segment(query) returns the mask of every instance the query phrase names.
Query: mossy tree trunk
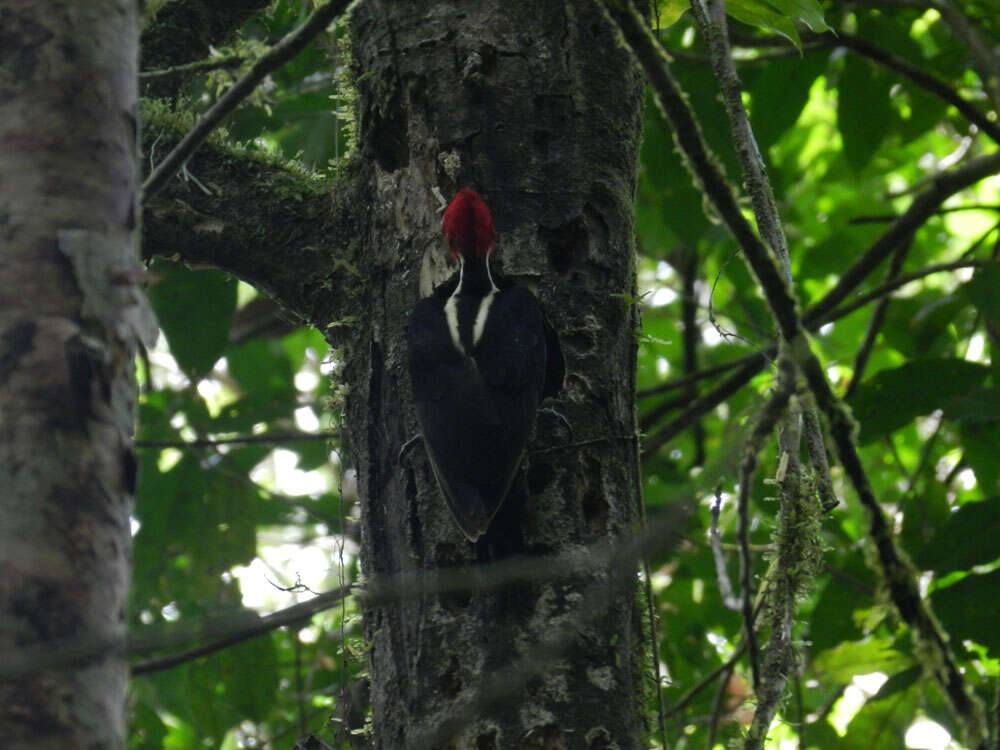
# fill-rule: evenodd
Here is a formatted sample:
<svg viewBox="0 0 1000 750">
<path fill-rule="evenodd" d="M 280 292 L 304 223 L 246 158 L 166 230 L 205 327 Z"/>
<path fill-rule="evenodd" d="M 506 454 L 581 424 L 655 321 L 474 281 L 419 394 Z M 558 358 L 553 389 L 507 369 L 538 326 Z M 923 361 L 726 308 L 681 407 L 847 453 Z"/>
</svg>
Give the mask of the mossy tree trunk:
<svg viewBox="0 0 1000 750">
<path fill-rule="evenodd" d="M 344 347 L 349 457 L 358 469 L 363 529 L 362 568 L 371 577 L 479 564 L 514 556 L 558 555 L 635 531 L 637 466 L 634 435 L 635 283 L 632 212 L 641 104 L 641 79 L 596 4 L 588 0 L 544 4 L 525 0 L 493 0 L 473 4 L 444 0 L 417 4 L 370 0 L 354 8 L 352 30 L 360 93 L 359 129 L 365 229 L 348 254 L 364 282 L 355 291 L 358 311 Z M 433 745 L 463 748 L 558 747 L 640 747 L 645 730 L 641 690 L 646 665 L 635 578 L 618 579 L 596 564 L 587 573 L 484 590 L 471 583 L 468 591 L 370 605 L 364 615 L 370 657 L 375 747 L 402 748 L 428 737 Z M 421 271 L 443 259 L 436 187 L 447 199 L 467 184 L 484 194 L 501 237 L 498 254 L 504 273 L 535 290 L 561 338 L 567 366 L 566 390 L 552 405 L 570 421 L 572 435 L 555 419 L 542 415 L 524 471 L 486 540 L 469 545 L 449 516 L 421 446 L 399 459 L 400 447 L 417 431 L 410 400 L 404 333 L 409 311 L 419 295 Z M 437 737 L 432 729 L 472 699 L 494 671 L 527 653 L 566 618 L 576 621 L 575 634 L 541 673 L 491 705 L 477 705 L 473 722 Z M 582 592 L 604 580 L 608 589 L 596 611 L 576 611 Z"/>
<path fill-rule="evenodd" d="M 138 291 L 136 172 L 138 3 L 134 0 L 55 1 L 15 0 L 0 6 L 0 327 L 0 655 L 0 743 L 6 748 L 116 748 L 124 746 L 124 610 L 130 562 L 130 509 L 136 476 L 131 441 L 134 400 L 132 385 L 133 331 L 143 317 Z"/>
</svg>

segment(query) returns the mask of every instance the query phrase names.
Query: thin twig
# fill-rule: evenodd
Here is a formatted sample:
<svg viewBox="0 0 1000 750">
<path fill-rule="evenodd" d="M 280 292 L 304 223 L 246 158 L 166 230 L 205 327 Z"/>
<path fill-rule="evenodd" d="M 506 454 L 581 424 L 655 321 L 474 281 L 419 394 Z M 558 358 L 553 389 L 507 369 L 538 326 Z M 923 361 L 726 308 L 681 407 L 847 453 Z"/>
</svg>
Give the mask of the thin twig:
<svg viewBox="0 0 1000 750">
<path fill-rule="evenodd" d="M 823 432 L 816 409 L 803 409 L 804 432 L 808 452 L 816 483 L 816 489 L 819 496 L 821 508 L 825 512 L 831 512 L 839 503 L 831 478 L 827 452 L 823 436 Z"/>
<path fill-rule="evenodd" d="M 223 68 L 235 68 L 244 62 L 245 57 L 238 55 L 231 55 L 226 57 L 206 59 L 162 69 L 143 71 L 139 72 L 138 77 L 145 80 L 168 77 L 175 75 L 192 74 L 211 71 Z"/>
<path fill-rule="evenodd" d="M 820 318 L 818 306 L 824 304 L 825 298 L 803 315 L 803 323 L 811 330 L 816 330 L 825 323 L 837 321 L 875 301 L 910 283 L 937 273 L 968 268 L 985 267 L 989 262 L 976 260 L 967 260 L 929 266 L 919 271 L 908 274 L 902 275 L 891 281 L 886 282 L 872 290 L 859 296 L 850 303 L 830 312 L 826 312 Z"/>
<path fill-rule="evenodd" d="M 647 457 L 654 455 L 660 448 L 686 429 L 693 420 L 714 408 L 744 387 L 763 369 L 767 361 L 776 355 L 776 349 L 772 347 L 757 353 L 745 356 L 719 368 L 703 371 L 704 377 L 709 377 L 720 369 L 724 372 L 733 369 L 740 369 L 714 389 L 701 395 L 680 414 L 657 431 L 649 435 L 644 443 L 644 452 Z M 837 321 L 905 285 L 936 273 L 986 265 L 986 261 L 971 260 L 935 265 L 900 277 L 858 297 L 855 301 L 841 308 L 827 312 L 822 316 L 816 314 L 817 306 L 824 304 L 825 298 L 803 314 L 803 324 L 811 331 L 816 331 L 824 324 Z M 826 497 L 827 502 L 834 496 L 831 491 Z M 687 379 L 679 379 L 671 384 L 678 384 Z"/>
<path fill-rule="evenodd" d="M 942 486 L 946 491 L 954 481 L 960 472 L 968 467 L 968 464 L 963 454 L 960 458 L 948 473 L 942 481 Z"/>
<path fill-rule="evenodd" d="M 864 339 L 855 356 L 851 379 L 844 391 L 843 398 L 848 399 L 852 396 L 863 377 L 870 356 L 885 319 L 891 297 L 887 295 L 878 300 L 868 324 Z M 913 243 L 911 236 L 910 241 L 901 243 L 893 254 L 889 270 L 886 275 L 886 281 L 892 281 L 898 276 Z"/>
<path fill-rule="evenodd" d="M 977 260 L 952 262 L 928 266 L 923 269 L 901 276 L 890 282 L 885 283 L 858 297 L 849 304 L 834 310 L 828 303 L 827 297 L 823 298 L 803 313 L 802 321 L 809 331 L 815 332 L 824 324 L 838 320 L 905 285 L 937 273 L 967 268 L 983 267 L 987 262 Z M 711 378 L 755 362 L 759 364 L 750 377 L 760 371 L 764 363 L 760 352 L 738 358 L 731 361 L 639 392 L 638 398 L 646 398 L 683 387 L 692 382 Z M 999 224 L 990 228 L 963 256 L 975 250 L 989 234 L 998 228 Z M 768 361 L 776 355 L 776 349 L 770 348 L 763 351 Z M 849 295 L 850 291 L 839 300 Z"/>
<path fill-rule="evenodd" d="M 740 611 L 742 607 L 742 599 L 734 595 L 732 585 L 728 574 L 725 557 L 722 549 L 721 536 L 719 530 L 719 522 L 722 500 L 721 499 L 721 482 L 715 489 L 715 500 L 710 509 L 711 517 L 709 538 L 716 569 L 717 581 L 724 608 L 735 611 Z"/>
<path fill-rule="evenodd" d="M 723 702 L 729 682 L 735 669 L 735 661 L 727 662 L 727 667 L 722 671 L 715 695 L 713 699 L 713 703 L 707 730 L 706 750 L 713 750 L 715 746 L 719 721 L 721 717 Z"/>
<path fill-rule="evenodd" d="M 706 675 L 693 686 L 665 712 L 670 717 L 686 708 L 697 696 L 721 674 L 727 671 L 731 672 L 735 665 L 742 657 L 747 649 L 745 641 L 739 644 L 729 659 L 714 670 Z"/>
<path fill-rule="evenodd" d="M 701 333 L 697 323 L 697 299 L 698 255 L 686 247 L 678 251 L 681 258 L 681 273 L 683 288 L 681 299 L 684 361 L 685 374 L 691 374 L 698 371 L 699 351 L 701 340 Z M 701 466 L 705 460 L 705 439 L 704 430 L 700 420 L 696 420 L 692 426 L 692 436 L 695 446 L 695 452 L 691 466 Z M 694 400 L 698 395 L 697 383 L 693 382 L 685 388 L 683 395 L 688 401 Z"/>
<path fill-rule="evenodd" d="M 1000 205 L 996 204 L 968 204 L 959 206 L 945 207 L 935 211 L 933 215 L 946 215 L 952 213 L 970 211 L 1000 211 Z M 877 215 L 864 215 L 854 217 L 848 221 L 848 224 L 855 225 L 892 222 L 898 218 L 898 214 L 879 214 Z"/>
<path fill-rule="evenodd" d="M 276 443 L 310 441 L 326 441 L 339 437 L 339 432 L 335 430 L 313 432 L 268 432 L 255 435 L 242 435 L 229 438 L 201 438 L 189 440 L 135 440 L 135 447 L 152 449 L 209 447 L 234 444 Z"/>
<path fill-rule="evenodd" d="M 268 74 L 278 69 L 296 56 L 350 4 L 350 0 L 331 0 L 316 9 L 301 26 L 286 36 L 253 64 L 248 72 L 241 77 L 202 117 L 147 178 L 141 189 L 143 203 L 157 193 L 202 143 L 216 126 L 246 98 Z"/>
<path fill-rule="evenodd" d="M 644 455 L 653 456 L 660 448 L 686 429 L 703 415 L 741 389 L 762 369 L 767 360 L 766 352 L 748 356 L 743 366 L 735 373 L 718 385 L 715 389 L 698 397 L 679 415 L 661 429 L 647 437 L 643 444 Z"/>
<path fill-rule="evenodd" d="M 657 395 L 681 388 L 685 388 L 694 383 L 728 372 L 745 364 L 744 358 L 707 368 L 683 377 L 646 389 L 638 391 L 637 397 L 641 399 Z"/>
<path fill-rule="evenodd" d="M 793 691 L 795 698 L 798 742 L 800 747 L 804 748 L 809 746 L 806 734 L 806 726 L 804 704 L 802 692 L 802 683 L 801 674 L 797 672 L 795 676 Z"/>
<path fill-rule="evenodd" d="M 665 750 L 669 747 L 666 724 L 666 716 L 659 656 L 659 637 L 656 621 L 654 596 L 649 555 L 644 553 L 640 558 L 645 581 L 646 613 L 648 623 L 650 646 L 650 657 L 652 661 L 653 675 L 656 684 L 657 714 L 662 744 Z M 641 444 L 637 430 L 633 440 L 633 460 L 634 474 L 633 479 L 636 489 L 637 512 L 640 520 L 640 528 L 645 532 L 647 519 L 643 488 L 641 465 Z"/>
<path fill-rule="evenodd" d="M 336 606 L 351 590 L 350 585 L 319 595 L 308 601 L 293 605 L 277 612 L 246 622 L 233 623 L 231 617 L 219 623 L 211 624 L 202 631 L 224 630 L 225 634 L 200 646 L 177 653 L 133 664 L 130 669 L 132 676 L 140 675 L 168 669 L 268 633 L 285 626 L 305 623 L 316 614 Z M 155 649 L 166 649 L 174 639 L 145 634 L 129 642 L 128 653 L 140 653 Z"/>
<path fill-rule="evenodd" d="M 1000 171 L 1000 151 L 976 158 L 933 179 L 929 188 L 915 197 L 908 208 L 892 225 L 838 280 L 834 287 L 803 318 L 803 322 L 824 318 L 849 296 L 851 292 L 903 243 L 933 215 L 948 197 Z"/>
<path fill-rule="evenodd" d="M 651 410 L 643 414 L 639 424 L 640 431 L 645 432 L 662 420 L 666 415 L 680 407 L 690 403 L 693 397 L 685 393 L 686 394 L 670 399 L 666 399 L 657 405 Z"/>
<path fill-rule="evenodd" d="M 838 29 L 835 43 L 845 47 L 891 70 L 908 79 L 914 84 L 955 107 L 967 120 L 989 136 L 994 141 L 1000 143 L 1000 126 L 990 120 L 984 112 L 961 96 L 949 85 L 899 57 L 867 40 Z"/>
<path fill-rule="evenodd" d="M 944 20 L 958 36 L 964 40 L 968 48 L 976 57 L 986 72 L 985 88 L 991 97 L 995 106 L 1000 108 L 1000 58 L 996 53 L 982 38 L 979 32 L 966 16 L 948 0 L 934 0 L 933 7 L 940 12 Z"/>
</svg>

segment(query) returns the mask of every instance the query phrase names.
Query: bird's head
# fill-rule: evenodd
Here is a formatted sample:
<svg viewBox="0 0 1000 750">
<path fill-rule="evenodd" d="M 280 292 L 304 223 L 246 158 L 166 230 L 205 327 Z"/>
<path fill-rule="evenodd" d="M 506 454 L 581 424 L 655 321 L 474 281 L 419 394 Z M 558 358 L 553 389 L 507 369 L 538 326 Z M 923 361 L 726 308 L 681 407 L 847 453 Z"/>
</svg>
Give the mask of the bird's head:
<svg viewBox="0 0 1000 750">
<path fill-rule="evenodd" d="M 454 260 L 461 256 L 469 260 L 489 255 L 493 251 L 496 241 L 496 234 L 489 209 L 478 193 L 470 188 L 463 188 L 455 197 L 444 213 L 442 221 L 443 234 L 447 240 L 451 256 Z"/>
</svg>

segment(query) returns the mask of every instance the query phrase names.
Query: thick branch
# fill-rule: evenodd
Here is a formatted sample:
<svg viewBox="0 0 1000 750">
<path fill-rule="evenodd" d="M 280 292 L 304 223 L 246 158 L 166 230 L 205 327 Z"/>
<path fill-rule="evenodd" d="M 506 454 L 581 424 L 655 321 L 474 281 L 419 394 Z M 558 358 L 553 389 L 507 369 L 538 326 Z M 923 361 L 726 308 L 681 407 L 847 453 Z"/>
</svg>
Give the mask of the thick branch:
<svg viewBox="0 0 1000 750">
<path fill-rule="evenodd" d="M 348 253 L 349 241 L 358 236 L 366 203 L 357 192 L 365 182 L 360 175 L 351 175 L 336 187 L 337 196 L 331 201 L 332 185 L 293 166 L 253 152 L 234 150 L 214 141 L 202 147 L 187 165 L 201 184 L 211 187 L 210 196 L 190 182 L 171 181 L 160 194 L 145 204 L 143 219 L 143 257 L 177 256 L 189 264 L 214 265 L 242 279 L 265 292 L 300 319 L 321 327 L 348 320 L 358 312 L 352 294 L 361 284 Z M 145 141 L 171 144 L 180 138 L 181 127 L 166 116 L 153 115 L 145 119 Z"/>
</svg>

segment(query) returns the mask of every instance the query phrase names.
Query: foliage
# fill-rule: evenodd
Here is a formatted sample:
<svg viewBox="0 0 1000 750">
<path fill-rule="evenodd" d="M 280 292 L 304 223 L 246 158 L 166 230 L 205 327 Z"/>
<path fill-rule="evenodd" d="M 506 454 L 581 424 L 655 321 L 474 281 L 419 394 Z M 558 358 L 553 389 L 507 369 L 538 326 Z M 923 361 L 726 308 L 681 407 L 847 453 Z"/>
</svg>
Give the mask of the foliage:
<svg viewBox="0 0 1000 750">
<path fill-rule="evenodd" d="M 257 619 L 256 609 L 284 607 L 305 589 L 262 596 L 270 581 L 325 590 L 355 578 L 350 498 L 341 485 L 335 438 L 287 441 L 288 433 L 320 430 L 321 414 L 332 436 L 339 414 L 330 415 L 329 353 L 320 333 L 288 324 L 262 296 L 218 272 L 160 260 L 150 269 L 162 279 L 150 289 L 165 339 L 140 369 L 140 479 L 130 624 L 140 643 L 148 632 L 187 633 L 192 647 L 207 616 L 233 624 Z M 804 308 L 820 298 L 940 170 L 997 148 L 950 107 L 916 84 L 817 33 L 829 28 L 861 37 L 945 82 L 981 108 L 990 105 L 980 68 L 962 37 L 935 10 L 899 5 L 744 0 L 728 3 L 745 97 L 788 235 L 796 291 Z M 849 389 L 863 459 L 876 496 L 889 512 L 973 689 L 992 706 L 1000 662 L 994 603 L 1000 556 L 1000 400 L 996 392 L 1000 272 L 993 266 L 932 274 L 903 286 L 889 302 L 862 371 L 859 360 L 878 301 L 820 328 L 813 342 L 841 396 Z M 795 634 L 799 666 L 771 737 L 798 737 L 803 748 L 904 747 L 904 735 L 918 717 L 932 718 L 957 738 L 961 733 L 934 681 L 921 679 L 922 655 L 893 613 L 877 576 L 867 565 L 867 520 L 837 465 L 832 476 L 841 505 L 823 519 L 818 535 L 824 561 L 818 574 L 787 583 L 801 595 Z M 665 392 L 662 386 L 692 370 L 703 371 L 770 347 L 775 331 L 756 284 L 691 180 L 656 109 L 647 106 L 637 202 L 644 332 L 639 341 L 639 416 L 648 435 L 664 427 L 689 400 L 716 387 L 718 378 Z M 356 730 L 365 714 L 355 608 L 351 601 L 302 623 L 132 681 L 131 747 L 289 747 L 295 737 L 311 733 L 346 742 L 327 717 L 353 714 Z M 723 606 L 707 535 L 715 477 L 744 437 L 774 380 L 767 370 L 643 461 L 649 517 L 696 486 L 704 496 L 679 553 L 651 563 L 668 709 L 740 649 L 741 617 Z M 351 92 L 344 84 L 343 28 L 336 27 L 283 69 L 227 122 L 229 137 L 335 173 L 351 142 Z M 954 197 L 915 233 L 899 268 L 903 274 L 959 259 L 995 260 L 1000 249 L 1000 183 L 994 177 Z M 728 179 L 739 185 L 740 170 L 713 74 L 689 14 L 671 0 L 661 3 L 663 43 L 674 53 L 673 68 Z M 727 681 L 711 680 L 668 718 L 674 747 L 703 747 L 711 730 L 720 744 L 737 738 L 748 721 L 748 667 L 743 658 Z M 781 523 L 773 488 L 759 476 L 750 492 L 755 581 L 771 580 L 772 536 Z M 310 2 L 282 0 L 245 26 L 237 44 L 272 43 L 303 20 Z M 721 474 L 723 547 L 735 572 L 735 469 Z M 208 107 L 226 78 L 208 72 L 187 83 L 185 107 Z M 1000 33 L 985 4 L 968 2 L 961 8 L 986 39 Z M 763 476 L 778 472 L 773 445 L 760 457 Z M 685 335 L 684 301 L 694 305 L 694 335 Z M 133 662 L 178 650 L 147 648 Z M 882 269 L 864 287 L 884 282 Z"/>
</svg>

